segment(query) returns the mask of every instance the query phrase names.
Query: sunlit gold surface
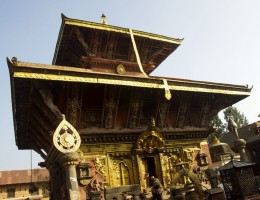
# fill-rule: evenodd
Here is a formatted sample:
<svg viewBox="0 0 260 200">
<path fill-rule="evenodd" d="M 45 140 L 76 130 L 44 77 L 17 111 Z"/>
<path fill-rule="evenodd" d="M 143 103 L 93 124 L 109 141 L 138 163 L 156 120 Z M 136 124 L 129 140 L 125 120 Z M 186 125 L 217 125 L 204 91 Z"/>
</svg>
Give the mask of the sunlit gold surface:
<svg viewBox="0 0 260 200">
<path fill-rule="evenodd" d="M 147 76 L 147 75 L 144 71 L 141 63 L 139 54 L 136 44 L 132 29 L 129 29 L 131 39 L 135 54 L 138 65 L 140 70 L 144 75 L 146 78 Z"/>
<path fill-rule="evenodd" d="M 70 25 L 72 25 L 80 27 L 86 27 L 94 29 L 104 30 L 122 33 L 126 34 L 130 34 L 129 31 L 129 29 L 113 26 L 106 25 L 100 24 L 95 23 L 91 22 L 82 21 L 70 19 L 66 19 L 65 22 L 65 24 Z M 151 39 L 156 40 L 167 42 L 175 44 L 181 44 L 182 40 L 182 39 L 169 38 L 169 37 L 153 34 L 139 31 L 133 30 L 133 34 L 137 36 L 144 37 Z"/>
<path fill-rule="evenodd" d="M 125 74 L 125 66 L 124 68 L 123 64 L 119 64 L 117 67 L 117 69 L 116 69 L 118 74 Z"/>
<path fill-rule="evenodd" d="M 157 88 L 164 89 L 165 87 L 163 83 L 160 84 L 156 83 L 150 83 L 138 81 L 117 80 L 113 79 L 98 78 L 86 77 L 81 77 L 65 75 L 43 74 L 39 73 L 21 72 L 14 72 L 14 77 L 19 78 L 29 78 L 33 79 L 52 80 L 62 81 L 77 82 L 93 83 L 106 84 L 116 85 L 131 86 L 138 87 L 153 88 Z M 240 95 L 250 95 L 250 92 L 232 90 L 224 89 L 216 89 L 199 87 L 187 86 L 169 85 L 169 90 L 186 91 L 202 92 L 211 93 L 219 93 L 223 94 Z"/>
</svg>

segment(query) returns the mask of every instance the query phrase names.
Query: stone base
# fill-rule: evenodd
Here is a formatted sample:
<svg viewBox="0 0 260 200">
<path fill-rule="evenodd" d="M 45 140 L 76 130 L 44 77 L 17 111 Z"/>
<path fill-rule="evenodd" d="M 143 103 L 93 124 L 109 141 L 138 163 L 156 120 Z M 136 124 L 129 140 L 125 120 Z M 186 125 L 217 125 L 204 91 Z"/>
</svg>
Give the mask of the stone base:
<svg viewBox="0 0 260 200">
<path fill-rule="evenodd" d="M 134 199 L 139 199 L 140 191 L 140 186 L 139 184 L 136 184 L 132 185 L 127 185 L 116 187 L 109 188 L 105 188 L 104 195 L 105 193 L 105 199 L 113 200 L 112 199 L 114 198 L 118 200 L 123 200 L 125 198 L 124 195 L 129 195 L 133 196 Z"/>
<path fill-rule="evenodd" d="M 101 193 L 103 192 L 99 191 L 94 191 L 96 192 L 90 192 L 90 199 L 93 200 L 101 200 Z"/>
<path fill-rule="evenodd" d="M 225 194 L 223 189 L 219 188 L 213 188 L 208 190 L 209 194 L 209 198 L 207 199 L 214 200 L 226 200 Z"/>
</svg>

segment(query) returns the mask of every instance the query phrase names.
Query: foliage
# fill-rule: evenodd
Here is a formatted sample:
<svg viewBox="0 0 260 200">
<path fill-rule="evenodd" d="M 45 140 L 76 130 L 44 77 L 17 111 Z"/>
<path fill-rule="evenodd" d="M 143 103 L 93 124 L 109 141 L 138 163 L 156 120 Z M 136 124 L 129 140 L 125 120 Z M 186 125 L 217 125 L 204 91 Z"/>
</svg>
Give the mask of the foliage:
<svg viewBox="0 0 260 200">
<path fill-rule="evenodd" d="M 227 132 L 228 132 L 228 122 L 230 117 L 232 116 L 234 121 L 237 123 L 238 128 L 248 125 L 248 121 L 244 114 L 239 111 L 236 107 L 228 107 L 223 111 L 225 123 L 223 123 L 218 114 L 210 123 L 210 125 L 216 127 L 216 131 L 208 136 L 208 143 L 211 143 L 213 140 L 215 136 L 219 139 Z"/>
<path fill-rule="evenodd" d="M 224 119 L 226 120 L 227 124 L 229 119 L 232 115 L 234 121 L 235 121 L 238 127 L 238 128 L 242 127 L 246 125 L 248 125 L 248 121 L 246 117 L 245 117 L 243 113 L 239 113 L 241 112 L 235 107 L 229 107 L 223 111 L 224 115 Z M 227 128 L 226 131 L 228 131 Z"/>
<path fill-rule="evenodd" d="M 225 132 L 226 126 L 222 121 L 219 116 L 218 114 L 213 120 L 212 120 L 210 125 L 214 126 L 216 128 L 215 135 L 217 138 L 220 138 L 223 132 Z"/>
<path fill-rule="evenodd" d="M 225 125 L 220 118 L 218 114 L 210 123 L 210 126 L 212 126 L 216 128 L 216 131 L 213 133 L 209 135 L 208 139 L 208 143 L 211 143 L 214 139 L 215 135 L 217 138 L 221 138 L 223 134 L 225 131 L 226 127 Z"/>
</svg>

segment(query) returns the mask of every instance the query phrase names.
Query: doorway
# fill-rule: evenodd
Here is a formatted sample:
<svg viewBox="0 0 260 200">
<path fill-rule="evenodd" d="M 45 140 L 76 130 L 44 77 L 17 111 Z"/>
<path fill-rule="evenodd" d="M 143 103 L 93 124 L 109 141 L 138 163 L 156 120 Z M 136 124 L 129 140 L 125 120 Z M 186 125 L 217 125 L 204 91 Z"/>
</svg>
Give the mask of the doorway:
<svg viewBox="0 0 260 200">
<path fill-rule="evenodd" d="M 152 176 L 157 177 L 156 170 L 155 160 L 154 157 L 149 157 L 147 158 L 146 159 L 147 167 L 147 171 L 149 174 L 149 176 Z"/>
<path fill-rule="evenodd" d="M 141 167 L 140 176 L 145 178 L 141 178 L 142 182 L 142 187 L 145 188 L 151 187 L 152 183 L 150 177 L 153 176 L 156 178 L 158 178 L 162 183 L 161 168 L 159 157 L 160 156 L 157 155 L 153 156 L 145 157 L 141 158 Z M 144 174 L 145 176 L 145 177 L 143 176 Z"/>
<path fill-rule="evenodd" d="M 147 159 L 146 157 L 147 172 L 149 175 L 148 184 L 150 188 L 152 186 L 152 182 L 150 178 L 151 176 L 158 177 L 156 172 L 156 168 L 155 161 L 154 157 L 148 157 Z"/>
</svg>

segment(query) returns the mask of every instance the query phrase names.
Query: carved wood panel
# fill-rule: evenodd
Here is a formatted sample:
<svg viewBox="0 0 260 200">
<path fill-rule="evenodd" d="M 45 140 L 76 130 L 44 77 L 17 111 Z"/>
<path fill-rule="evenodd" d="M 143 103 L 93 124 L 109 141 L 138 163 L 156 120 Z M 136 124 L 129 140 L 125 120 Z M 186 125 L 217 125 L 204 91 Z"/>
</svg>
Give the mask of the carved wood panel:
<svg viewBox="0 0 260 200">
<path fill-rule="evenodd" d="M 139 123 L 140 114 L 143 104 L 143 98 L 144 92 L 141 90 L 133 90 L 131 96 L 130 104 L 129 106 L 128 123 L 128 127 L 133 129 L 137 127 Z"/>
<path fill-rule="evenodd" d="M 106 128 L 113 128 L 114 126 L 115 121 L 117 113 L 117 111 L 119 103 L 120 95 L 120 87 L 114 86 L 107 86 L 105 92 L 105 96 L 103 109 L 104 115 L 103 122 L 103 126 Z"/>
<path fill-rule="evenodd" d="M 178 115 L 176 125 L 177 128 L 181 128 L 184 127 L 187 116 L 189 110 L 190 104 L 190 98 L 187 97 L 189 96 L 183 95 L 182 98 L 178 113 Z"/>
<path fill-rule="evenodd" d="M 81 128 L 95 127 L 99 127 L 99 129 L 102 125 L 103 106 L 104 98 L 104 86 L 94 85 L 85 85 L 83 89 L 83 95 L 81 117 Z"/>
<path fill-rule="evenodd" d="M 209 124 L 207 124 L 208 122 L 208 118 L 210 106 L 208 102 L 205 102 L 203 106 L 202 104 L 201 114 L 200 121 L 200 126 L 203 127 L 207 126 Z"/>
<path fill-rule="evenodd" d="M 158 111 L 157 116 L 156 123 L 158 127 L 163 128 L 167 126 L 166 121 L 167 123 L 167 118 L 170 106 L 171 101 L 167 100 L 164 98 L 162 98 L 158 106 Z"/>
<path fill-rule="evenodd" d="M 79 127 L 80 119 L 82 104 L 82 88 L 81 84 L 69 84 L 67 90 L 67 117 L 69 122 L 75 127 Z"/>
</svg>

